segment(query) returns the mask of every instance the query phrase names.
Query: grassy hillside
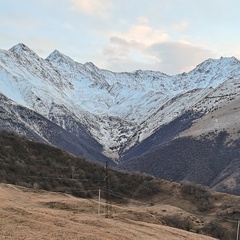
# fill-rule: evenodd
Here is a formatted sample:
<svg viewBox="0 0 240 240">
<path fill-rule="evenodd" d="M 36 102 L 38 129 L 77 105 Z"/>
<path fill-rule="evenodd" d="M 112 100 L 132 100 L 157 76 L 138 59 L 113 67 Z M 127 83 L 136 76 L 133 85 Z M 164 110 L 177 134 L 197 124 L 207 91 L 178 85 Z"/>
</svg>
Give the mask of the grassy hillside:
<svg viewBox="0 0 240 240">
<path fill-rule="evenodd" d="M 119 207 L 115 205 L 112 206 L 114 213 L 113 218 L 106 219 L 103 214 L 104 206 L 103 202 L 101 206 L 101 212 L 98 216 L 98 202 L 93 199 L 76 198 L 66 194 L 48 192 L 41 190 L 35 190 L 18 186 L 6 184 L 0 184 L 0 197 L 1 201 L 0 210 L 0 239 L 13 240 L 18 240 L 22 239 L 27 240 L 39 239 L 52 240 L 73 240 L 77 239 L 92 240 L 137 240 L 141 239 L 154 240 L 159 240 L 159 236 L 162 236 L 164 240 L 170 239 L 173 240 L 215 240 L 208 236 L 201 235 L 187 231 L 162 225 L 160 220 L 156 218 L 138 206 L 129 206 Z"/>
<path fill-rule="evenodd" d="M 98 194 L 98 189 L 101 188 L 102 198 L 108 194 L 113 205 L 113 211 L 117 211 L 115 206 L 124 207 L 133 206 L 140 212 L 133 218 L 138 221 L 143 221 L 143 219 L 154 219 L 155 223 L 174 227 L 223 239 L 234 239 L 236 233 L 237 221 L 240 217 L 240 197 L 224 194 L 211 192 L 202 187 L 189 184 L 182 185 L 155 178 L 150 176 L 137 174 L 130 174 L 109 169 L 109 192 L 106 191 L 106 173 L 105 166 L 93 163 L 84 159 L 78 158 L 63 151 L 45 144 L 34 142 L 15 134 L 4 132 L 0 132 L 0 182 L 5 183 L 9 183 L 35 189 L 44 189 L 50 191 L 55 191 L 69 193 L 76 196 L 92 199 L 97 198 Z M 114 217 L 123 218 L 127 217 L 115 213 Z M 53 208 L 60 207 L 53 204 Z M 61 209 L 66 207 L 61 205 Z"/>
<path fill-rule="evenodd" d="M 214 132 L 197 139 L 190 137 L 181 137 L 151 149 L 145 154 L 139 157 L 133 158 L 120 164 L 119 168 L 124 169 L 138 171 L 142 172 L 173 181 L 179 182 L 188 181 L 207 186 L 211 188 L 215 187 L 216 190 L 238 195 L 240 194 L 240 188 L 239 186 L 240 176 L 237 165 L 239 165 L 240 155 L 240 141 L 236 140 L 229 145 L 227 143 L 228 134 L 223 131 L 215 134 Z M 236 184 L 229 186 L 226 181 L 230 176 L 234 177 Z"/>
<path fill-rule="evenodd" d="M 0 181 L 4 183 L 8 183 L 52 191 L 67 192 L 76 196 L 85 197 L 90 197 L 93 195 L 98 194 L 98 188 L 105 189 L 106 183 L 105 179 L 106 175 L 105 165 L 96 164 L 70 154 L 46 144 L 34 142 L 15 134 L 2 131 L 0 134 Z M 122 196 L 141 198 L 141 194 L 147 193 L 150 196 L 159 190 L 159 182 L 152 177 L 137 174 L 133 175 L 111 170 L 109 172 L 109 189 L 120 194 L 118 199 L 122 199 Z M 116 201 L 118 197 L 116 196 Z"/>
</svg>

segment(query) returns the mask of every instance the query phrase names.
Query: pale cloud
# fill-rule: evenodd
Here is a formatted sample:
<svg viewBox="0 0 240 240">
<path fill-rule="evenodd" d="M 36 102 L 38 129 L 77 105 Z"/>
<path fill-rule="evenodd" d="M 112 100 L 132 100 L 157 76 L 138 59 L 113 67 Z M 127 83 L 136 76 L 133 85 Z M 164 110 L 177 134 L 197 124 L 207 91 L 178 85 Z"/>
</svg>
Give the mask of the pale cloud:
<svg viewBox="0 0 240 240">
<path fill-rule="evenodd" d="M 197 65 L 203 61 L 209 58 L 214 58 L 218 56 L 215 53 L 205 48 L 189 44 L 175 41 L 177 42 L 165 42 L 152 45 L 148 50 L 150 55 L 152 54 L 159 59 L 161 63 L 159 66 L 159 71 L 163 70 L 167 73 L 172 74 L 176 74 L 189 71 L 193 69 Z"/>
<path fill-rule="evenodd" d="M 128 41 L 136 42 L 141 43 L 147 45 L 153 44 L 158 42 L 162 42 L 168 40 L 169 38 L 168 34 L 163 30 L 155 29 L 146 24 L 138 24 L 130 27 L 128 31 L 125 33 L 115 33 L 115 35 L 127 40 Z M 146 20 L 145 18 L 145 23 L 147 23 Z"/>
<path fill-rule="evenodd" d="M 71 5 L 71 10 L 81 12 L 87 15 L 94 16 L 96 16 L 106 18 L 108 17 L 110 13 L 111 1 L 109 0 L 69 0 Z"/>
<path fill-rule="evenodd" d="M 137 68 L 148 69 L 157 62 L 158 62 L 158 59 L 154 56 L 146 52 L 147 46 L 143 44 L 136 41 L 128 41 L 122 38 L 117 37 L 114 37 L 110 38 L 110 45 L 104 49 L 103 54 L 103 56 L 106 61 L 106 63 L 110 64 L 108 67 L 112 68 L 113 66 L 116 71 L 121 71 L 121 69 L 125 71 L 130 71 L 135 70 L 137 65 Z"/>
<path fill-rule="evenodd" d="M 17 43 L 22 42 L 45 57 L 56 48 L 70 57 L 76 57 L 79 62 L 92 61 L 100 67 L 116 71 L 132 71 L 138 69 L 158 70 L 168 74 L 175 74 L 190 70 L 206 58 L 233 55 L 240 57 L 238 40 L 240 35 L 236 29 L 236 23 L 239 17 L 236 7 L 231 7 L 231 11 L 224 18 L 220 16 L 226 13 L 225 8 L 230 6 L 226 0 L 226 7 L 216 1 L 209 3 L 203 0 L 212 7 L 204 8 L 205 5 L 196 1 L 183 1 L 173 0 L 172 5 L 168 1 L 150 0 L 152 1 L 122 0 L 66 0 L 62 1 L 52 0 L 39 0 L 33 1 L 29 0 L 23 1 L 7 0 L 0 9 L 0 40 L 1 48 L 9 48 Z M 215 8 L 220 9 L 216 16 Z M 216 56 L 215 51 L 222 55 Z"/>
<path fill-rule="evenodd" d="M 130 64 L 131 61 L 137 63 L 148 63 L 149 61 L 148 57 L 144 52 L 147 47 L 146 41 L 141 41 L 141 39 L 136 40 L 134 40 L 138 38 L 127 37 L 113 36 L 108 40 L 110 40 L 110 44 L 106 47 L 104 48 L 103 52 L 103 56 L 107 63 L 109 63 L 112 65 L 121 65 L 128 62 L 128 66 L 125 71 L 129 71 L 132 69 L 128 68 L 134 64 Z M 126 64 L 123 65 L 126 66 Z"/>
<path fill-rule="evenodd" d="M 164 30 L 151 28 L 146 20 L 143 19 L 145 24 L 137 24 L 129 28 L 126 32 L 120 33 L 114 33 L 114 35 L 110 37 L 109 45 L 104 48 L 101 60 L 102 67 L 109 68 L 115 71 L 131 71 L 139 69 L 157 70 L 171 75 L 189 71 L 193 69 L 196 65 L 210 57 L 216 57 L 215 53 L 199 45 L 195 45 L 186 40 L 171 41 L 168 35 Z M 182 23 L 185 27 L 187 24 Z"/>
<path fill-rule="evenodd" d="M 164 30 L 159 29 L 155 29 L 149 26 L 149 22 L 147 18 L 139 17 L 136 22 L 136 24 L 131 26 L 124 32 L 114 32 L 110 34 L 109 41 L 109 45 L 104 47 L 102 56 L 100 57 L 101 61 L 101 67 L 109 68 L 118 71 L 132 71 L 139 68 L 146 69 L 153 69 L 153 65 L 159 64 L 159 59 L 155 56 L 153 54 L 149 54 L 148 48 L 154 44 L 166 41 L 170 38 Z"/>
</svg>

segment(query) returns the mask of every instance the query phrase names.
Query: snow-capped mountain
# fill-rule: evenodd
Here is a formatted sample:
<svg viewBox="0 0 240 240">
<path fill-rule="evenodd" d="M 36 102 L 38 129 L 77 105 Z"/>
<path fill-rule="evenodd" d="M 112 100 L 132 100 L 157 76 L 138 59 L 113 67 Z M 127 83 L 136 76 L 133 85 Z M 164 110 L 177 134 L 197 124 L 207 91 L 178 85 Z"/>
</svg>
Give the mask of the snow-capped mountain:
<svg viewBox="0 0 240 240">
<path fill-rule="evenodd" d="M 90 160 L 105 163 L 105 161 L 109 159 L 101 153 L 102 151 L 102 147 L 86 130 L 80 123 L 75 122 L 71 118 L 71 116 L 66 116 L 65 121 L 74 126 L 74 130 L 72 133 L 63 128 L 42 116 L 34 111 L 20 105 L 19 105 L 6 97 L 0 93 L 0 130 L 13 131 L 18 134 L 25 135 L 30 138 L 36 141 L 47 143 L 55 146 L 61 149 L 79 156 L 84 156 Z M 110 164 L 114 164 L 113 162 L 109 162 Z"/>
<path fill-rule="evenodd" d="M 216 108 L 219 108 L 228 102 L 238 98 L 239 89 L 237 87 L 240 74 L 240 62 L 235 58 L 210 59 L 202 63 L 190 72 L 173 76 L 169 76 L 160 72 L 138 70 L 133 72 L 116 73 L 98 68 L 92 63 L 81 64 L 76 62 L 69 57 L 56 50 L 44 60 L 23 44 L 19 44 L 8 50 L 0 50 L 0 93 L 20 105 L 36 112 L 73 135 L 77 134 L 76 126 L 80 124 L 90 136 L 103 146 L 102 152 L 110 158 L 117 159 L 132 147 L 140 143 L 155 133 L 163 126 L 182 116 L 189 111 L 204 115 Z"/>
</svg>

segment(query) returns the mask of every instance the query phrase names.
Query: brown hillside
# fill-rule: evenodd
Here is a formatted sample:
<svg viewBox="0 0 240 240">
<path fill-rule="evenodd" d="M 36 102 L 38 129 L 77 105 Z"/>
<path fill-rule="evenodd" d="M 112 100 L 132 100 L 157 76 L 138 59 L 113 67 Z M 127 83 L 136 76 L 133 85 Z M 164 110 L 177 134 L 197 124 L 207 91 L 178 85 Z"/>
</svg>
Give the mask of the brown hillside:
<svg viewBox="0 0 240 240">
<path fill-rule="evenodd" d="M 97 214 L 97 203 L 93 200 L 88 200 L 74 197 L 64 194 L 41 191 L 35 191 L 11 185 L 0 184 L 0 199 L 1 203 L 0 208 L 0 239 L 6 239 L 17 240 L 21 239 L 28 240 L 40 240 L 49 239 L 53 240 L 78 239 L 92 240 L 99 239 L 119 240 L 126 239 L 132 240 L 137 239 L 150 239 L 193 240 L 209 240 L 213 238 L 161 225 L 149 214 L 141 210 L 137 210 L 133 207 L 118 208 L 114 207 L 116 212 L 112 219 L 106 219 L 102 214 L 98 219 Z"/>
<path fill-rule="evenodd" d="M 189 184 L 178 184 L 145 175 L 135 174 L 129 174 L 109 169 L 109 189 L 106 189 L 106 171 L 105 167 L 74 156 L 50 146 L 33 142 L 13 134 L 2 132 L 0 136 L 0 182 L 10 184 L 19 185 L 23 188 L 3 185 L 0 198 L 3 214 L 1 218 L 2 224 L 1 233 L 8 234 L 17 234 L 19 229 L 31 229 L 27 232 L 40 232 L 44 229 L 58 229 L 55 234 L 67 234 L 70 228 L 75 226 L 77 230 L 71 230 L 77 235 L 81 228 L 81 234 L 85 231 L 81 224 L 89 221 L 99 227 L 90 229 L 98 238 L 92 239 L 101 239 L 97 233 L 103 228 L 102 232 L 109 231 L 109 238 L 112 233 L 118 231 L 113 227 L 117 225 L 122 233 L 131 231 L 126 229 L 135 229 L 131 230 L 132 235 L 141 236 L 145 239 L 152 239 L 144 235 L 147 229 L 140 235 L 134 232 L 142 231 L 142 225 L 147 225 L 152 238 L 159 235 L 158 229 L 168 226 L 225 240 L 236 238 L 237 221 L 240 217 L 240 197 L 209 191 L 202 187 Z M 113 207 L 112 208 L 113 219 L 107 221 L 104 217 L 96 219 L 98 191 L 100 187 L 102 200 L 108 195 Z M 81 220 L 79 214 L 84 214 L 85 220 Z M 29 222 L 33 222 L 35 227 L 29 227 Z M 49 215 L 54 215 L 53 219 L 48 219 Z M 49 234 L 45 239 L 52 239 Z M 109 226 L 108 230 L 101 225 Z M 13 239 L 9 236 L 2 239 Z M 74 195 L 80 198 L 69 197 Z M 17 239 L 26 239 L 24 236 Z M 11 228 L 11 224 L 17 225 Z M 113 234 L 114 238 L 119 235 Z M 52 191 L 61 193 L 51 193 Z M 49 192 L 42 191 L 47 189 Z M 9 216 L 14 215 L 13 219 Z M 111 227 L 115 230 L 110 231 Z"/>
</svg>

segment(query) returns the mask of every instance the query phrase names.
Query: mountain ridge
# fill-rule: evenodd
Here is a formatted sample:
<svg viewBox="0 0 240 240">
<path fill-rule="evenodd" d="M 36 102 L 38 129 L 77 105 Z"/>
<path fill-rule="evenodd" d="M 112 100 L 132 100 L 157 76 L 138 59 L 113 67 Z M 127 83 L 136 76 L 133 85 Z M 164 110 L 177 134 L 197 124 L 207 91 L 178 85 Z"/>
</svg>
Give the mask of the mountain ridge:
<svg viewBox="0 0 240 240">
<path fill-rule="evenodd" d="M 237 171 L 240 159 L 237 147 L 240 139 L 239 109 L 240 99 L 240 61 L 234 57 L 215 59 L 209 59 L 201 63 L 189 72 L 170 76 L 160 72 L 143 70 L 118 73 L 99 68 L 90 62 L 82 64 L 55 50 L 44 60 L 24 44 L 18 44 L 9 50 L 0 50 L 0 128 L 18 133 L 39 141 L 43 141 L 76 155 L 104 163 L 106 161 L 123 169 L 143 172 L 175 181 L 189 181 L 204 184 L 216 190 L 239 194 L 238 184 L 240 176 Z M 219 144 L 222 132 L 226 134 L 226 138 Z M 212 178 L 208 181 L 201 181 L 208 178 Z M 213 156 L 213 151 L 217 157 Z M 209 154 L 205 155 L 208 150 Z"/>
<path fill-rule="evenodd" d="M 171 76 L 159 72 L 138 70 L 130 73 L 116 73 L 98 68 L 91 63 L 80 64 L 55 49 L 45 60 L 41 58 L 24 44 L 18 44 L 8 51 L 2 51 L 0 56 L 1 62 L 1 71 L 7 70 L 2 78 L 6 79 L 13 85 L 12 89 L 0 82 L 1 92 L 11 99 L 39 113 L 50 120 L 54 118 L 56 123 L 64 128 L 63 114 L 75 115 L 76 119 L 82 123 L 99 143 L 104 146 L 104 154 L 118 160 L 119 153 L 128 149 L 153 134 L 160 126 L 173 120 L 192 108 L 198 101 L 230 78 L 235 79 L 240 73 L 240 63 L 235 57 L 206 60 L 190 72 Z M 14 93 L 10 92 L 13 88 Z"/>
</svg>

